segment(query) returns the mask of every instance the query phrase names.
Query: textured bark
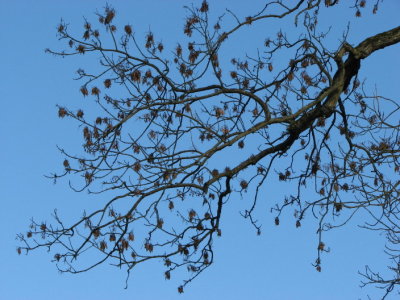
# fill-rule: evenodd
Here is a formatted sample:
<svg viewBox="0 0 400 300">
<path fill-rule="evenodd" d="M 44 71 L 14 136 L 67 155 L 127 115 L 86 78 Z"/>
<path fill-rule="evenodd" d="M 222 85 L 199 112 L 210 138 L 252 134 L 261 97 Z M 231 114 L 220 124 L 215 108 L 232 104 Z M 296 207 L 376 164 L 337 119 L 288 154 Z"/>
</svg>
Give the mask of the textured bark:
<svg viewBox="0 0 400 300">
<path fill-rule="evenodd" d="M 254 165 L 263 158 L 273 153 L 280 152 L 286 152 L 299 137 L 301 133 L 308 129 L 318 118 L 322 117 L 326 118 L 330 117 L 336 108 L 341 95 L 348 87 L 352 79 L 357 75 L 361 65 L 361 60 L 366 58 L 376 51 L 400 42 L 400 26 L 393 29 L 376 35 L 366 39 L 353 49 L 349 44 L 345 43 L 338 52 L 336 59 L 338 65 L 338 69 L 333 77 L 332 85 L 323 91 L 318 95 L 317 99 L 321 99 L 321 103 L 317 104 L 314 108 L 304 114 L 298 119 L 292 122 L 288 129 L 289 135 L 285 141 L 273 147 L 264 150 L 243 162 L 229 172 L 231 174 L 235 174 L 251 165 Z M 344 63 L 342 58 L 347 53 L 348 57 Z M 221 177 L 226 174 L 221 174 Z"/>
</svg>

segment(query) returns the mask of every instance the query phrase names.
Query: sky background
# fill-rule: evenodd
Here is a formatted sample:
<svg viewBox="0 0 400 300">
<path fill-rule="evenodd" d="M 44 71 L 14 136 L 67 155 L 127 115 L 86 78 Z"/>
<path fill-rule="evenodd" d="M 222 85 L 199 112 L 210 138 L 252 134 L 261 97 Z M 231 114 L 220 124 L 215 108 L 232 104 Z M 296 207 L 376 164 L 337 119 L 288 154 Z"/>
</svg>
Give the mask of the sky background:
<svg viewBox="0 0 400 300">
<path fill-rule="evenodd" d="M 239 216 L 240 200 L 228 206 L 224 214 L 223 237 L 216 242 L 216 263 L 188 286 L 183 295 L 178 295 L 176 288 L 182 278 L 165 281 L 162 270 L 156 262 L 142 265 L 131 275 L 128 289 L 124 289 L 126 273 L 108 265 L 103 265 L 90 272 L 78 275 L 60 274 L 50 261 L 52 257 L 44 249 L 25 255 L 18 256 L 16 234 L 27 231 L 31 216 L 40 221 L 48 220 L 55 207 L 69 221 L 81 215 L 83 209 L 92 207 L 102 197 L 92 197 L 84 193 L 76 194 L 68 188 L 66 179 L 55 185 L 43 176 L 61 169 L 63 159 L 55 145 L 78 152 L 81 142 L 81 132 L 76 123 L 58 118 L 56 104 L 79 108 L 83 99 L 79 92 L 80 83 L 73 80 L 78 67 L 89 68 L 95 64 L 85 56 L 61 59 L 44 53 L 45 48 L 62 49 L 65 45 L 57 40 L 56 30 L 61 18 L 81 35 L 84 15 L 93 24 L 97 23 L 96 10 L 101 11 L 106 1 L 12 1 L 0 0 L 0 56 L 1 60 L 0 91 L 1 106 L 0 151 L 0 198 L 2 205 L 0 212 L 0 292 L 0 299 L 18 300 L 25 299 L 142 299 L 261 299 L 302 300 L 367 299 L 367 293 L 374 299 L 380 292 L 370 288 L 360 289 L 358 271 L 362 271 L 366 263 L 384 271 L 387 261 L 382 252 L 384 240 L 380 235 L 357 228 L 356 221 L 327 235 L 326 242 L 332 252 L 323 257 L 323 272 L 317 273 L 312 266 L 316 253 L 315 225 L 311 220 L 296 230 L 291 217 L 279 227 L 273 226 L 273 216 L 265 206 L 265 216 L 262 236 L 257 236 L 251 226 Z M 172 50 L 181 37 L 185 13 L 183 6 L 192 2 L 165 0 L 139 1 L 109 1 L 117 11 L 116 25 L 131 24 L 138 34 L 146 34 L 150 28 Z M 363 63 L 360 78 L 367 78 L 368 88 L 372 90 L 376 86 L 385 96 L 397 98 L 400 63 L 399 55 L 400 47 L 396 45 L 373 55 Z M 351 18 L 349 42 L 355 44 L 371 35 L 398 26 L 399 1 L 385 0 L 377 16 L 372 16 L 370 5 L 363 18 Z M 337 47 L 341 34 L 354 10 L 334 10 L 320 19 L 322 26 L 332 25 L 332 38 L 328 41 Z M 262 27 L 252 31 L 250 27 L 236 37 L 237 47 L 229 50 L 232 55 L 245 54 L 247 41 L 263 39 L 275 33 L 278 28 Z M 245 6 L 245 1 L 222 0 L 209 3 L 212 9 L 221 12 L 226 6 L 243 18 L 261 7 L 263 1 L 252 1 L 252 7 Z M 281 191 L 272 187 L 267 193 L 270 198 L 279 197 Z"/>
</svg>

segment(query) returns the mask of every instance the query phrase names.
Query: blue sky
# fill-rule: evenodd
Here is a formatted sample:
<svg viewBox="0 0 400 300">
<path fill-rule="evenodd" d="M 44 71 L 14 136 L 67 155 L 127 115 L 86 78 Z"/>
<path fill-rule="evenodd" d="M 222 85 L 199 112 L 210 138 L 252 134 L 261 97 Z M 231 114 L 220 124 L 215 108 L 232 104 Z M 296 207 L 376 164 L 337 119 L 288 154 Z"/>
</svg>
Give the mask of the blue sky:
<svg viewBox="0 0 400 300">
<path fill-rule="evenodd" d="M 354 222 L 327 235 L 327 242 L 332 251 L 323 259 L 323 272 L 317 273 L 311 264 L 315 259 L 316 246 L 315 225 L 311 220 L 300 229 L 294 228 L 291 217 L 279 227 L 273 226 L 273 217 L 264 204 L 263 235 L 257 236 L 248 223 L 239 216 L 240 198 L 225 210 L 224 235 L 216 244 L 216 263 L 186 289 L 184 295 L 178 295 L 175 288 L 181 283 L 177 277 L 166 283 L 162 271 L 155 262 L 140 266 L 131 276 L 128 289 L 124 289 L 126 273 L 106 264 L 81 275 L 59 274 L 45 250 L 18 256 L 16 250 L 18 243 L 15 238 L 17 233 L 27 231 L 31 216 L 39 220 L 49 220 L 54 208 L 69 220 L 80 216 L 83 209 L 93 207 L 102 196 L 91 197 L 85 193 L 77 194 L 70 190 L 66 179 L 55 185 L 43 176 L 61 168 L 62 158 L 55 145 L 74 151 L 79 151 L 81 133 L 75 123 L 57 118 L 56 104 L 79 108 L 83 100 L 79 92 L 80 83 L 73 80 L 77 68 L 94 66 L 93 60 L 87 60 L 86 56 L 62 59 L 44 53 L 44 48 L 61 49 L 64 45 L 57 40 L 56 28 L 61 18 L 80 33 L 84 15 L 94 23 L 97 19 L 94 13 L 105 6 L 105 1 L 4 1 L 0 13 L 0 52 L 2 70 L 0 79 L 1 111 L 0 147 L 1 167 L 0 175 L 2 208 L 0 212 L 1 239 L 0 272 L 1 299 L 205 299 L 308 299 L 366 299 L 366 295 L 378 295 L 374 289 L 360 289 L 358 272 L 367 262 L 381 270 L 385 270 L 386 258 L 382 252 L 385 240 L 377 234 L 357 228 Z M 117 23 L 132 25 L 139 34 L 151 30 L 172 48 L 181 37 L 185 12 L 182 6 L 191 2 L 158 0 L 146 1 L 110 1 L 117 11 Z M 376 87 L 386 96 L 394 98 L 398 96 L 397 87 L 400 65 L 399 53 L 400 47 L 396 45 L 373 55 L 362 64 L 361 78 L 366 78 L 371 90 Z M 380 13 L 374 17 L 368 12 L 365 17 L 351 20 L 349 41 L 356 44 L 368 36 L 398 26 L 399 2 L 386 0 L 382 5 Z M 348 21 L 341 21 L 354 14 L 353 10 L 341 10 L 321 19 L 322 26 L 333 25 L 331 44 L 336 46 Z M 243 36 L 237 36 L 238 46 L 230 51 L 234 55 L 245 54 L 247 42 L 274 34 L 277 28 L 262 28 L 253 32 L 250 26 Z M 214 7 L 221 12 L 226 6 L 244 16 L 255 11 L 263 1 L 254 1 L 254 8 L 243 5 L 245 1 L 222 0 Z M 271 186 L 268 197 L 279 197 L 281 191 Z M 215 5 L 210 1 L 211 10 Z"/>
</svg>

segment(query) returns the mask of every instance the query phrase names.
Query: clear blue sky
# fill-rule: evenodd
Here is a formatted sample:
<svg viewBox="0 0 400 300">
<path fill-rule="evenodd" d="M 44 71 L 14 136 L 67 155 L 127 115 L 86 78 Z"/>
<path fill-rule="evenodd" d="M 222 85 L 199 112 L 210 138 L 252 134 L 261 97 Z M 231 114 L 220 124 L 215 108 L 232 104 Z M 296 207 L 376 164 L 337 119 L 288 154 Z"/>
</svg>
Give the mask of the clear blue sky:
<svg viewBox="0 0 400 300">
<path fill-rule="evenodd" d="M 0 90 L 1 107 L 0 152 L 0 197 L 2 206 L 0 212 L 0 267 L 0 299 L 16 300 L 25 299 L 134 299 L 248 299 L 313 300 L 366 299 L 366 295 L 378 295 L 374 289 L 360 289 L 358 271 L 363 270 L 365 263 L 384 271 L 387 261 L 383 254 L 384 240 L 376 234 L 357 228 L 356 221 L 327 235 L 326 242 L 332 252 L 324 256 L 322 273 L 316 272 L 312 266 L 316 252 L 315 224 L 311 220 L 299 229 L 283 221 L 281 226 L 275 228 L 266 203 L 264 209 L 263 234 L 257 237 L 250 225 L 239 216 L 240 201 L 229 206 L 225 214 L 223 237 L 216 244 L 216 263 L 189 286 L 183 295 L 178 295 L 176 288 L 180 283 L 178 277 L 165 282 L 162 270 L 154 263 L 140 266 L 129 280 L 129 289 L 124 289 L 126 273 L 111 266 L 104 265 L 90 272 L 78 275 L 60 274 L 50 261 L 52 257 L 43 250 L 26 255 L 17 256 L 16 249 L 18 243 L 15 238 L 17 233 L 27 231 L 31 216 L 38 220 L 48 220 L 55 207 L 63 217 L 71 220 L 80 216 L 83 209 L 91 207 L 102 198 L 73 193 L 65 180 L 55 185 L 42 175 L 61 169 L 62 157 L 55 145 L 79 152 L 81 134 L 75 123 L 58 119 L 56 104 L 79 108 L 83 99 L 79 93 L 80 83 L 72 79 L 79 67 L 91 68 L 92 62 L 85 63 L 85 57 L 60 59 L 44 53 L 44 48 L 61 49 L 64 45 L 56 40 L 56 27 L 62 17 L 74 29 L 81 31 L 84 15 L 94 23 L 97 19 L 94 13 L 105 6 L 105 1 L 38 1 L 1 1 L 0 22 L 0 55 L 1 61 Z M 130 23 L 138 33 L 145 33 L 150 29 L 172 48 L 181 37 L 185 12 L 183 7 L 188 1 L 157 0 L 143 1 L 110 1 L 117 11 L 117 24 Z M 385 96 L 396 98 L 400 66 L 399 49 L 398 45 L 375 54 L 362 65 L 361 79 L 366 78 L 371 90 L 376 86 Z M 352 18 L 349 41 L 355 44 L 370 35 L 398 26 L 400 6 L 398 1 L 387 0 L 382 3 L 380 13 L 373 17 L 368 10 L 365 17 L 358 19 Z M 346 17 L 354 14 L 354 10 L 340 10 L 320 19 L 323 26 L 332 23 L 333 31 L 331 43 L 336 46 L 346 25 Z M 245 1 L 222 0 L 209 3 L 211 8 L 220 11 L 226 6 L 244 17 L 260 8 L 263 1 L 251 1 L 253 7 L 244 6 Z M 245 35 L 237 37 L 238 46 L 230 51 L 236 55 L 244 54 L 244 42 L 265 38 L 277 31 L 264 25 L 255 31 L 246 28 Z M 280 191 L 271 187 L 267 195 L 279 198 Z"/>
</svg>

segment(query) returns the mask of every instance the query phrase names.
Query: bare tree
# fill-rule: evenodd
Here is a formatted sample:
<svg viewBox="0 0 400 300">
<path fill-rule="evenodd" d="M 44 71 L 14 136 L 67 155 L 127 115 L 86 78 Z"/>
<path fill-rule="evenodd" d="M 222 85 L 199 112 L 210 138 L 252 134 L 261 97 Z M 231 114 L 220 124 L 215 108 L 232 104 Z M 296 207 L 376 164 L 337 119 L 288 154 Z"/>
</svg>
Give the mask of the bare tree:
<svg viewBox="0 0 400 300">
<path fill-rule="evenodd" d="M 214 262 L 213 240 L 221 234 L 221 221 L 226 203 L 246 191 L 253 196 L 251 205 L 243 210 L 243 215 L 254 227 L 257 233 L 261 233 L 261 225 L 254 216 L 264 183 L 275 178 L 292 184 L 281 200 L 271 204 L 277 226 L 281 215 L 288 207 L 295 208 L 295 226 L 299 228 L 304 217 L 315 218 L 318 229 L 316 270 L 321 272 L 321 256 L 327 249 L 322 239 L 326 231 L 345 224 L 358 212 L 367 212 L 375 222 L 362 224 L 366 228 L 386 232 L 389 244 L 388 252 L 392 260 L 393 278 L 384 278 L 368 268 L 364 274 L 366 284 L 376 284 L 388 293 L 400 282 L 399 227 L 399 146 L 399 102 L 381 96 L 368 95 L 358 77 L 362 61 L 375 52 L 400 42 L 400 27 L 374 34 L 354 46 L 346 33 L 333 51 L 326 46 L 327 34 L 319 31 L 317 23 L 320 12 L 339 5 L 338 0 L 268 1 L 257 13 L 242 20 L 228 10 L 225 17 L 233 18 L 235 25 L 224 29 L 222 16 L 213 22 L 209 16 L 209 5 L 205 0 L 199 8 L 189 6 L 184 32 L 189 42 L 177 45 L 171 55 L 150 31 L 142 44 L 129 24 L 116 30 L 114 8 L 106 7 L 104 13 L 98 14 L 99 30 L 86 20 L 82 38 L 72 35 L 66 23 L 59 24 L 58 36 L 70 46 L 64 51 L 47 50 L 56 56 L 100 55 L 99 66 L 101 70 L 95 73 L 78 70 L 82 96 L 93 98 L 99 116 L 59 106 L 58 115 L 75 119 L 83 129 L 84 154 L 78 158 L 60 149 L 65 156 L 63 172 L 50 176 L 55 180 L 67 176 L 82 178 L 82 187 L 72 186 L 74 190 L 106 195 L 108 201 L 79 217 L 75 224 L 66 225 L 55 212 L 53 225 L 33 221 L 28 232 L 18 236 L 21 242 L 18 252 L 44 248 L 52 249 L 59 271 L 74 273 L 85 272 L 107 261 L 131 271 L 137 264 L 150 260 L 163 261 L 167 280 L 177 268 L 186 267 L 190 274 L 179 288 L 178 292 Z M 267 38 L 257 57 L 231 58 L 231 66 L 219 58 L 230 37 L 255 23 L 289 18 L 303 32 L 296 37 L 279 30 L 274 38 Z M 368 6 L 365 0 L 355 0 L 352 8 L 357 18 L 368 7 L 377 14 L 379 1 Z M 98 261 L 83 260 L 89 265 L 79 268 L 75 265 L 83 253 L 99 252 Z M 234 153 L 238 162 L 225 162 L 220 158 Z"/>
</svg>

